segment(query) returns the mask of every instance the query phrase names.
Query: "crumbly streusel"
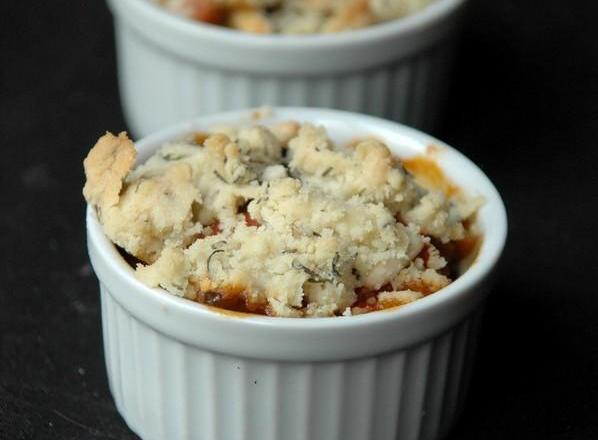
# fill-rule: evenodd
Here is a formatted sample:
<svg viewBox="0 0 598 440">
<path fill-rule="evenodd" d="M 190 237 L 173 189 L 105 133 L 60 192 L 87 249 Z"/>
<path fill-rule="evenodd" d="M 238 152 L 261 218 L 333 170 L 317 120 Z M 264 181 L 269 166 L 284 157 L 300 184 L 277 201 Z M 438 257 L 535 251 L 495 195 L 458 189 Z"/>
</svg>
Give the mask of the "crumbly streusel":
<svg viewBox="0 0 598 440">
<path fill-rule="evenodd" d="M 272 126 L 216 127 L 209 133 L 199 133 L 165 144 L 145 163 L 132 170 L 137 152 L 125 134 L 102 136 L 84 162 L 87 179 L 83 195 L 95 207 L 107 237 L 139 261 L 135 275 L 149 286 L 160 286 L 175 295 L 226 308 L 284 317 L 312 317 L 357 314 L 409 303 L 449 285 L 452 275 L 447 267 L 457 247 L 472 240 L 471 221 L 482 201 L 458 193 L 448 194 L 421 186 L 382 142 L 369 138 L 350 145 L 334 145 L 323 127 L 286 121 Z"/>
</svg>

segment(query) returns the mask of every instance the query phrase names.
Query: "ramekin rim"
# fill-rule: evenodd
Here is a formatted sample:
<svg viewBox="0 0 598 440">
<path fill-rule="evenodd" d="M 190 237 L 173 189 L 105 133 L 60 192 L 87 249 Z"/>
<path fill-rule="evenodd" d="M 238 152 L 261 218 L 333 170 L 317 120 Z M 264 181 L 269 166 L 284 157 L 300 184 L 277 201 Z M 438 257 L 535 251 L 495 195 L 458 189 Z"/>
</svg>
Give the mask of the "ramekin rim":
<svg viewBox="0 0 598 440">
<path fill-rule="evenodd" d="M 88 205 L 86 211 L 86 219 L 88 235 L 104 260 L 118 278 L 134 288 L 149 300 L 166 302 L 179 312 L 196 314 L 198 318 L 214 319 L 233 324 L 267 327 L 285 328 L 289 330 L 309 330 L 361 326 L 374 323 L 378 324 L 397 319 L 402 319 L 446 306 L 478 285 L 490 274 L 497 264 L 503 252 L 507 236 L 507 217 L 505 205 L 497 189 L 483 171 L 462 153 L 445 143 L 425 133 L 399 123 L 372 116 L 339 110 L 316 108 L 279 106 L 272 109 L 273 112 L 299 112 L 315 118 L 338 118 L 339 122 L 357 118 L 366 123 L 388 128 L 400 132 L 421 143 L 439 145 L 449 154 L 469 167 L 484 181 L 489 191 L 486 203 L 494 205 L 497 211 L 496 223 L 490 233 L 483 231 L 483 240 L 475 263 L 463 274 L 446 287 L 435 293 L 403 306 L 354 316 L 343 317 L 295 318 L 273 317 L 249 314 L 238 314 L 203 305 L 188 299 L 177 297 L 160 288 L 149 288 L 134 276 L 134 271 L 119 253 L 114 245 L 104 233 L 101 225 L 97 220 L 94 210 Z M 136 142 L 136 148 L 145 148 L 160 139 L 172 138 L 189 131 L 192 127 L 207 118 L 230 119 L 246 116 L 253 109 L 243 109 L 202 116 L 163 129 Z M 164 140 L 154 147 L 149 146 L 146 148 L 157 148 Z"/>
<path fill-rule="evenodd" d="M 146 13 L 157 19 L 161 20 L 171 28 L 198 38 L 207 38 L 219 39 L 226 44 L 241 44 L 255 48 L 269 48 L 304 49 L 308 47 L 328 48 L 356 44 L 364 44 L 398 34 L 408 34 L 437 21 L 459 9 L 467 0 L 435 0 L 424 8 L 404 17 L 359 29 L 336 33 L 324 34 L 290 35 L 260 35 L 243 32 L 216 25 L 200 22 L 177 15 L 154 3 L 149 0 L 126 0 L 134 3 Z"/>
</svg>

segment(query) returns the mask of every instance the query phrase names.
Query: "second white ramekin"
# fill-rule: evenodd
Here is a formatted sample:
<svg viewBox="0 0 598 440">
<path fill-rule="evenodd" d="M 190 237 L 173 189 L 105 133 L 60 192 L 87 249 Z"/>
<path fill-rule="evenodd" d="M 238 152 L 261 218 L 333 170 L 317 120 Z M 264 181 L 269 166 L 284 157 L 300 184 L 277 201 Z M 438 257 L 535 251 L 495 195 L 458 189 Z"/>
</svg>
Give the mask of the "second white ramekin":
<svg viewBox="0 0 598 440">
<path fill-rule="evenodd" d="M 144 136 L 168 125 L 196 116 L 221 111 L 265 105 L 287 105 L 335 108 L 380 116 L 425 129 L 432 127 L 441 109 L 453 56 L 454 38 L 464 0 L 437 0 L 423 10 L 405 18 L 359 30 L 329 35 L 287 36 L 260 36 L 195 22 L 176 16 L 147 0 L 107 0 L 114 14 L 121 99 L 128 125 L 134 134 Z"/>
<path fill-rule="evenodd" d="M 92 208 L 87 211 L 88 248 L 93 267 L 100 281 L 103 331 L 109 383 L 117 407 L 129 426 L 145 440 L 181 439 L 220 440 L 402 440 L 437 439 L 446 434 L 457 417 L 465 395 L 475 345 L 479 316 L 506 237 L 506 214 L 501 198 L 488 178 L 464 156 L 439 141 L 417 131 L 381 119 L 331 110 L 291 108 L 274 110 L 271 121 L 294 119 L 325 125 L 334 141 L 343 142 L 370 135 L 384 139 L 398 156 L 433 153 L 435 159 L 451 179 L 468 192 L 486 197 L 478 219 L 484 240 L 475 263 L 447 288 L 401 308 L 351 317 L 300 319 L 242 315 L 207 307 L 143 285 L 104 234 Z M 215 123 L 234 124 L 249 117 L 249 111 L 212 115 L 161 132 L 136 143 L 141 163 L 164 142 L 192 130 L 205 130 Z"/>
</svg>

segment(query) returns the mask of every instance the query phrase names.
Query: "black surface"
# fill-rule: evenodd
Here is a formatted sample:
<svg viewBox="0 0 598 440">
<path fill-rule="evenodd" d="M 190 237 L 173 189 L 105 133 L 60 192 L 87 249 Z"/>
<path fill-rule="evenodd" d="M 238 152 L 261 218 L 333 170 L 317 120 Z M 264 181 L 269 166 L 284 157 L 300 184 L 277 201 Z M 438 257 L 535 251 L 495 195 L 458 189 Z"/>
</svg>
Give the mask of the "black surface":
<svg viewBox="0 0 598 440">
<path fill-rule="evenodd" d="M 507 438 L 598 439 L 598 292 L 596 286 L 596 237 L 598 102 L 598 3 L 594 0 L 565 1 L 473 0 L 446 118 L 437 134 L 466 153 L 488 173 L 504 196 L 510 218 L 510 235 L 500 279 L 488 305 L 469 400 L 451 439 L 503 439 Z M 98 289 L 87 259 L 84 242 L 84 205 L 80 192 L 83 182 L 81 158 L 104 130 L 119 131 L 125 127 L 118 101 L 111 20 L 103 2 L 56 0 L 49 2 L 0 2 L 0 302 L 0 439 L 135 439 L 117 413 L 107 387 L 102 351 Z"/>
</svg>

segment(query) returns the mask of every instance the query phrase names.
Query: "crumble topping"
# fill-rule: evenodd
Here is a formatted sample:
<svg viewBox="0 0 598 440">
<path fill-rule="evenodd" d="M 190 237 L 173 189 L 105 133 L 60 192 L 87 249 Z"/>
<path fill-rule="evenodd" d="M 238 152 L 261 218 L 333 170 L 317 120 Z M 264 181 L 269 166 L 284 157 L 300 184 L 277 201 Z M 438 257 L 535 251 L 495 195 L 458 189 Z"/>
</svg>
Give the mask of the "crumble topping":
<svg viewBox="0 0 598 440">
<path fill-rule="evenodd" d="M 474 216 L 482 201 L 452 188 L 426 188 L 380 140 L 364 139 L 349 145 L 334 145 L 323 127 L 291 121 L 269 126 L 215 127 L 208 133 L 195 133 L 163 145 L 147 162 L 133 169 L 135 150 L 125 134 L 102 136 L 84 162 L 87 179 L 83 195 L 97 210 L 106 235 L 123 250 L 138 259 L 136 276 L 149 286 L 159 286 L 174 295 L 223 308 L 284 317 L 313 317 L 357 314 L 403 305 L 442 289 L 458 274 L 456 267 L 475 246 Z"/>
</svg>

